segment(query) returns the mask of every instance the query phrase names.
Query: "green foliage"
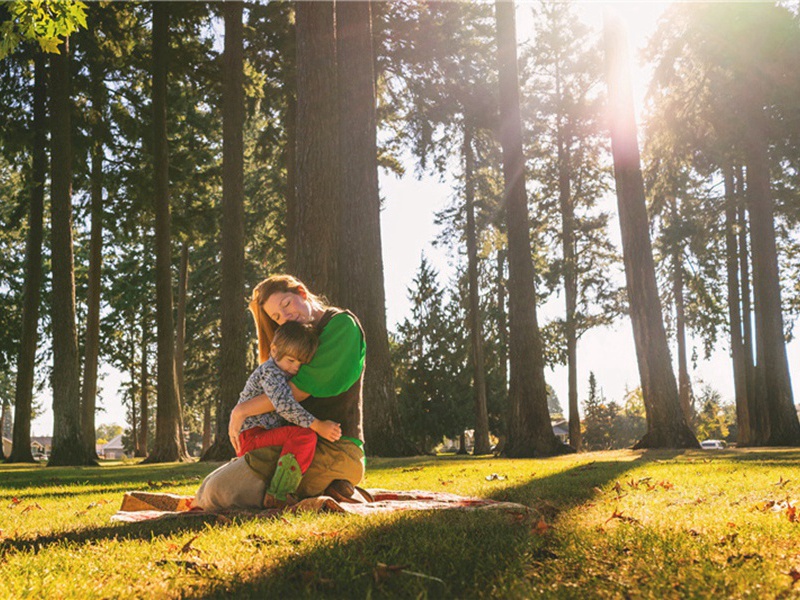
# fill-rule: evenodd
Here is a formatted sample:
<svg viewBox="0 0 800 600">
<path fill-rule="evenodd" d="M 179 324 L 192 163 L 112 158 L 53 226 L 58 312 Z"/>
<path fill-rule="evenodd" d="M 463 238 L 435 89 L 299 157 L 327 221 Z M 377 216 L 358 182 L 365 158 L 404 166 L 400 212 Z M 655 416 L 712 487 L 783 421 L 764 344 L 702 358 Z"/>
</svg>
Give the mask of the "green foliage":
<svg viewBox="0 0 800 600">
<path fill-rule="evenodd" d="M 614 401 L 609 402 L 598 388 L 594 373 L 590 371 L 588 398 L 584 401 L 583 442 L 588 450 L 598 450 L 630 447 L 646 433 L 646 423 L 644 405 L 641 388 L 626 392 L 622 407 Z"/>
<path fill-rule="evenodd" d="M 470 373 L 467 368 L 468 344 L 466 331 L 461 325 L 464 321 L 463 309 L 456 298 L 448 298 L 437 282 L 437 273 L 423 256 L 414 281 L 415 288 L 409 290 L 412 316 L 399 325 L 392 351 L 400 406 L 412 441 L 429 451 L 441 441 L 442 436 L 457 437 L 467 428 L 474 418 Z"/>
<path fill-rule="evenodd" d="M 86 14 L 87 6 L 79 0 L 12 0 L 3 2 L 2 8 L 8 13 L 5 21 L 0 24 L 0 60 L 7 58 L 23 40 L 36 40 L 43 52 L 59 54 L 59 45 L 80 28 L 87 28 Z"/>
<path fill-rule="evenodd" d="M 701 441 L 706 439 L 735 440 L 735 406 L 723 403 L 720 393 L 707 383 L 703 383 L 700 392 L 695 401 L 697 407 L 696 426 L 697 438 Z"/>
</svg>

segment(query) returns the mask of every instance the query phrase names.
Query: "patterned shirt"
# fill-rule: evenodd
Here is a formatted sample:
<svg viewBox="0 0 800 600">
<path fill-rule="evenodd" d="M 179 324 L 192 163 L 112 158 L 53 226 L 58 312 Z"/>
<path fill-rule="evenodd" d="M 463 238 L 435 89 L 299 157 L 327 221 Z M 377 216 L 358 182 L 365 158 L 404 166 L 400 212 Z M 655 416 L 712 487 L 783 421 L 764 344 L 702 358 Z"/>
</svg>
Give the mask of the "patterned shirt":
<svg viewBox="0 0 800 600">
<path fill-rule="evenodd" d="M 247 417 L 242 426 L 241 432 L 258 426 L 268 430 L 287 425 L 292 423 L 301 427 L 309 427 L 316 418 L 296 401 L 288 384 L 288 380 L 291 376 L 278 367 L 274 360 L 271 358 L 256 368 L 249 378 L 239 397 L 239 404 L 262 394 L 266 394 L 274 406 L 276 411 Z"/>
</svg>

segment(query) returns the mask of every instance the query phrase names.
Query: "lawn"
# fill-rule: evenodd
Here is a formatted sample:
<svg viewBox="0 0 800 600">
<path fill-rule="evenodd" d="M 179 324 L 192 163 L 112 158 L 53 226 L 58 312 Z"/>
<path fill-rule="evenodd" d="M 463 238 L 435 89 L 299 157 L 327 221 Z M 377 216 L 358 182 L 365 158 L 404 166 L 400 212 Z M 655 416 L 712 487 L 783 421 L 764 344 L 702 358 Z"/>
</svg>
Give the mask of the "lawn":
<svg viewBox="0 0 800 600">
<path fill-rule="evenodd" d="M 792 449 L 706 451 L 621 451 L 581 454 L 544 460 L 450 457 L 369 460 L 366 487 L 434 490 L 512 501 L 529 506 L 529 513 L 435 511 L 396 513 L 364 517 L 336 514 L 287 514 L 280 518 L 241 520 L 214 517 L 130 524 L 110 522 L 126 490 L 138 489 L 191 494 L 214 464 L 156 465 L 110 463 L 91 468 L 51 468 L 0 464 L 0 595 L 4 598 L 228 598 L 232 597 L 455 598 L 800 598 L 800 517 L 793 504 L 800 498 L 800 451 Z"/>
</svg>

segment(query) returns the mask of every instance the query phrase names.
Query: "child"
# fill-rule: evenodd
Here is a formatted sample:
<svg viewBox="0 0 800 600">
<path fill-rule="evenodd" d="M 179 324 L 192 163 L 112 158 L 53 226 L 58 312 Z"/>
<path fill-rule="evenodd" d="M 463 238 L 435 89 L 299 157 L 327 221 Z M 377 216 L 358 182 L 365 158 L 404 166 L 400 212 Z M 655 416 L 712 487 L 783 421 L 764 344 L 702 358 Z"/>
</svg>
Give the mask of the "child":
<svg viewBox="0 0 800 600">
<path fill-rule="evenodd" d="M 270 359 L 259 366 L 248 379 L 239 399 L 240 403 L 265 393 L 275 407 L 275 411 L 246 418 L 239 433 L 240 447 L 239 456 L 257 448 L 268 446 L 283 446 L 276 469 L 265 496 L 264 503 L 265 508 L 278 508 L 290 503 L 303 475 L 311 463 L 315 452 L 317 435 L 335 443 L 341 436 L 340 424 L 330 421 L 321 421 L 306 410 L 295 400 L 288 385 L 288 380 L 297 373 L 301 365 L 310 361 L 318 346 L 318 338 L 312 326 L 290 321 L 280 327 L 276 332 L 270 348 Z"/>
</svg>

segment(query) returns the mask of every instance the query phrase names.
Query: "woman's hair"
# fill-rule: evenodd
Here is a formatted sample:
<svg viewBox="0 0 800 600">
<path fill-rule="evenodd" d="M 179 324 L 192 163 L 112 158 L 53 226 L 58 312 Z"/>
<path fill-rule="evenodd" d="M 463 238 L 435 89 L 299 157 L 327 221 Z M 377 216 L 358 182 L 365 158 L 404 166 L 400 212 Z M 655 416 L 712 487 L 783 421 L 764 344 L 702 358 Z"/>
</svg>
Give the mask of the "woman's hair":
<svg viewBox="0 0 800 600">
<path fill-rule="evenodd" d="M 279 292 L 289 292 L 299 295 L 305 295 L 306 300 L 310 302 L 314 308 L 327 308 L 327 300 L 323 297 L 312 294 L 304 284 L 292 275 L 274 275 L 262 281 L 254 288 L 249 306 L 250 311 L 253 315 L 257 332 L 259 355 L 259 364 L 267 361 L 270 356 L 270 346 L 274 337 L 278 324 L 266 314 L 262 306 L 272 294 Z"/>
<path fill-rule="evenodd" d="M 298 322 L 288 321 L 276 329 L 272 344 L 275 361 L 280 360 L 287 355 L 296 359 L 303 364 L 310 362 L 319 345 L 319 339 L 314 327 L 310 324 L 305 324 Z"/>
</svg>

